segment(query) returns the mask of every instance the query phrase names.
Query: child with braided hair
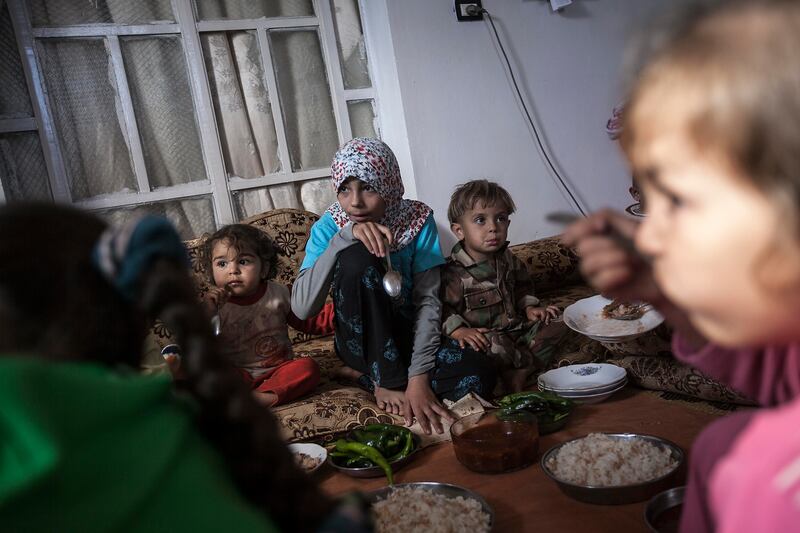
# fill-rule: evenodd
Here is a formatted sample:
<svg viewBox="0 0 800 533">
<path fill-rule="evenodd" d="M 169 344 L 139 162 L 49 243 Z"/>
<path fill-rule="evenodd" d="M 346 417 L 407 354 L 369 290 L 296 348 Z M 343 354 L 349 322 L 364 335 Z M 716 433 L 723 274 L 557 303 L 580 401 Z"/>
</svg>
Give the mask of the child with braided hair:
<svg viewBox="0 0 800 533">
<path fill-rule="evenodd" d="M 178 236 L 166 220 L 148 216 L 115 232 L 94 216 L 63 206 L 19 204 L 0 207 L 0 432 L 0 456 L 5 457 L 0 472 L 0 522 L 7 531 L 210 531 L 298 531 L 333 530 L 331 512 L 339 508 L 300 471 L 280 437 L 276 421 L 269 411 L 257 403 L 236 371 L 218 356 L 217 344 L 187 272 L 186 253 Z M 183 348 L 184 395 L 176 395 L 170 378 L 163 376 L 145 376 L 136 372 L 150 318 L 158 316 L 176 334 Z M 342 530 L 364 531 L 358 524 L 351 523 Z"/>
</svg>

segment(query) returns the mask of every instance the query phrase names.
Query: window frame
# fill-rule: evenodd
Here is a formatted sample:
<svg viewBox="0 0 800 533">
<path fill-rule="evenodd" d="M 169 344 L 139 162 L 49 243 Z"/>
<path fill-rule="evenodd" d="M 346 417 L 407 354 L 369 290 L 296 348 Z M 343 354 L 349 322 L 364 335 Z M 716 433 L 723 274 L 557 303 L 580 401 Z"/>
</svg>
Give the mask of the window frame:
<svg viewBox="0 0 800 533">
<path fill-rule="evenodd" d="M 34 114 L 30 119 L 0 119 L 0 133 L 38 131 L 54 201 L 69 203 L 88 210 L 102 210 L 210 196 L 217 226 L 237 222 L 232 193 L 295 182 L 329 177 L 329 167 L 292 172 L 282 106 L 278 91 L 267 31 L 275 29 L 315 30 L 318 36 L 333 108 L 339 146 L 353 136 L 347 103 L 359 100 L 371 100 L 376 118 L 376 132 L 380 131 L 374 64 L 367 49 L 367 61 L 371 83 L 369 88 L 345 90 L 332 0 L 312 0 L 315 16 L 199 21 L 193 0 L 170 0 L 175 22 L 132 25 L 96 24 L 56 27 L 32 27 L 26 0 L 6 0 L 16 37 Z M 73 202 L 69 189 L 66 170 L 35 44 L 37 38 L 103 37 L 107 40 L 110 60 L 115 74 L 124 120 L 120 126 L 127 138 L 132 165 L 140 191 L 136 192 L 118 192 Z M 119 40 L 121 36 L 170 35 L 180 35 L 207 179 L 199 181 L 155 189 L 151 188 Z M 225 168 L 222 143 L 220 139 L 201 42 L 201 33 L 210 31 L 256 31 L 263 70 L 275 124 L 281 172 L 253 178 L 229 177 Z M 362 29 L 365 35 L 364 0 L 357 0 Z M 0 182 L 0 203 L 6 199 Z"/>
</svg>

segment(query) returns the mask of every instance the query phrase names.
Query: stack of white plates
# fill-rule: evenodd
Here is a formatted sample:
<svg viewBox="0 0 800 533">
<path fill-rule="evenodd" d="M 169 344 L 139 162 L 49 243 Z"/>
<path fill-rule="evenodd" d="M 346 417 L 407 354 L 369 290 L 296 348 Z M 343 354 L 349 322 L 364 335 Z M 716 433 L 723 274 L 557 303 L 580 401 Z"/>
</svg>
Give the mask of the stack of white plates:
<svg viewBox="0 0 800 533">
<path fill-rule="evenodd" d="M 627 381 L 627 375 L 625 369 L 615 365 L 603 363 L 593 363 L 589 364 L 570 365 L 551 370 L 540 375 L 538 379 L 539 390 L 552 392 L 576 402 L 585 404 L 598 403 L 606 399 L 626 385 Z"/>
<path fill-rule="evenodd" d="M 596 295 L 576 302 L 567 307 L 563 314 L 564 323 L 571 329 L 592 339 L 605 343 L 615 343 L 628 341 L 638 337 L 660 325 L 664 319 L 655 309 L 650 308 L 637 320 L 620 320 L 603 317 L 603 308 L 613 301 L 600 295 Z"/>
</svg>

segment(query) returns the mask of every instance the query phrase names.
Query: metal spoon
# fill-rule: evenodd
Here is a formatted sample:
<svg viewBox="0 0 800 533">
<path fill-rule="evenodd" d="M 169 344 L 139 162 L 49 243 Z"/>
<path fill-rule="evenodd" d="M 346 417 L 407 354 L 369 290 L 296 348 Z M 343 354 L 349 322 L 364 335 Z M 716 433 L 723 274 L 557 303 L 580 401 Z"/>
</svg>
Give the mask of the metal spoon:
<svg viewBox="0 0 800 533">
<path fill-rule="evenodd" d="M 219 313 L 212 315 L 211 321 L 212 329 L 214 336 L 219 336 L 221 332 L 221 321 Z"/>
<path fill-rule="evenodd" d="M 222 302 L 217 308 L 217 312 L 212 316 L 211 321 L 212 329 L 214 336 L 219 336 L 221 332 L 221 319 L 219 313 L 219 308 L 227 301 L 227 297 L 231 295 L 231 288 L 227 283 L 224 287 L 225 293 L 225 298 Z"/>
<path fill-rule="evenodd" d="M 650 258 L 644 255 L 636 249 L 633 240 L 621 234 L 614 227 L 608 227 L 605 234 L 627 251 L 633 254 L 645 262 L 649 262 Z M 551 212 L 546 215 L 546 220 L 552 223 L 559 224 L 565 226 L 569 225 L 579 220 L 584 218 L 583 216 L 566 212 Z"/>
<path fill-rule="evenodd" d="M 388 248 L 387 246 L 386 254 L 386 258 L 388 269 L 383 278 L 383 286 L 385 291 L 390 297 L 395 298 L 400 295 L 402 287 L 402 276 L 397 271 L 393 270 Z"/>
<path fill-rule="evenodd" d="M 554 212 L 546 214 L 546 220 L 552 223 L 558 224 L 566 226 L 571 224 L 584 217 L 573 213 L 558 211 Z"/>
</svg>

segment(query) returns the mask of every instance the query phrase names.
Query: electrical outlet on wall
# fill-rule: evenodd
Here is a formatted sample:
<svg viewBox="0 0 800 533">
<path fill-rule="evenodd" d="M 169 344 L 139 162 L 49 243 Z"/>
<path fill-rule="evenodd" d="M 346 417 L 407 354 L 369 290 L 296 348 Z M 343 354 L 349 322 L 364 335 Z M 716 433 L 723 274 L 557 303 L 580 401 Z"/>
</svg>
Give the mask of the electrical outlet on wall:
<svg viewBox="0 0 800 533">
<path fill-rule="evenodd" d="M 479 21 L 483 19 L 483 14 L 481 11 L 482 7 L 481 0 L 455 0 L 455 11 L 458 21 Z"/>
</svg>

